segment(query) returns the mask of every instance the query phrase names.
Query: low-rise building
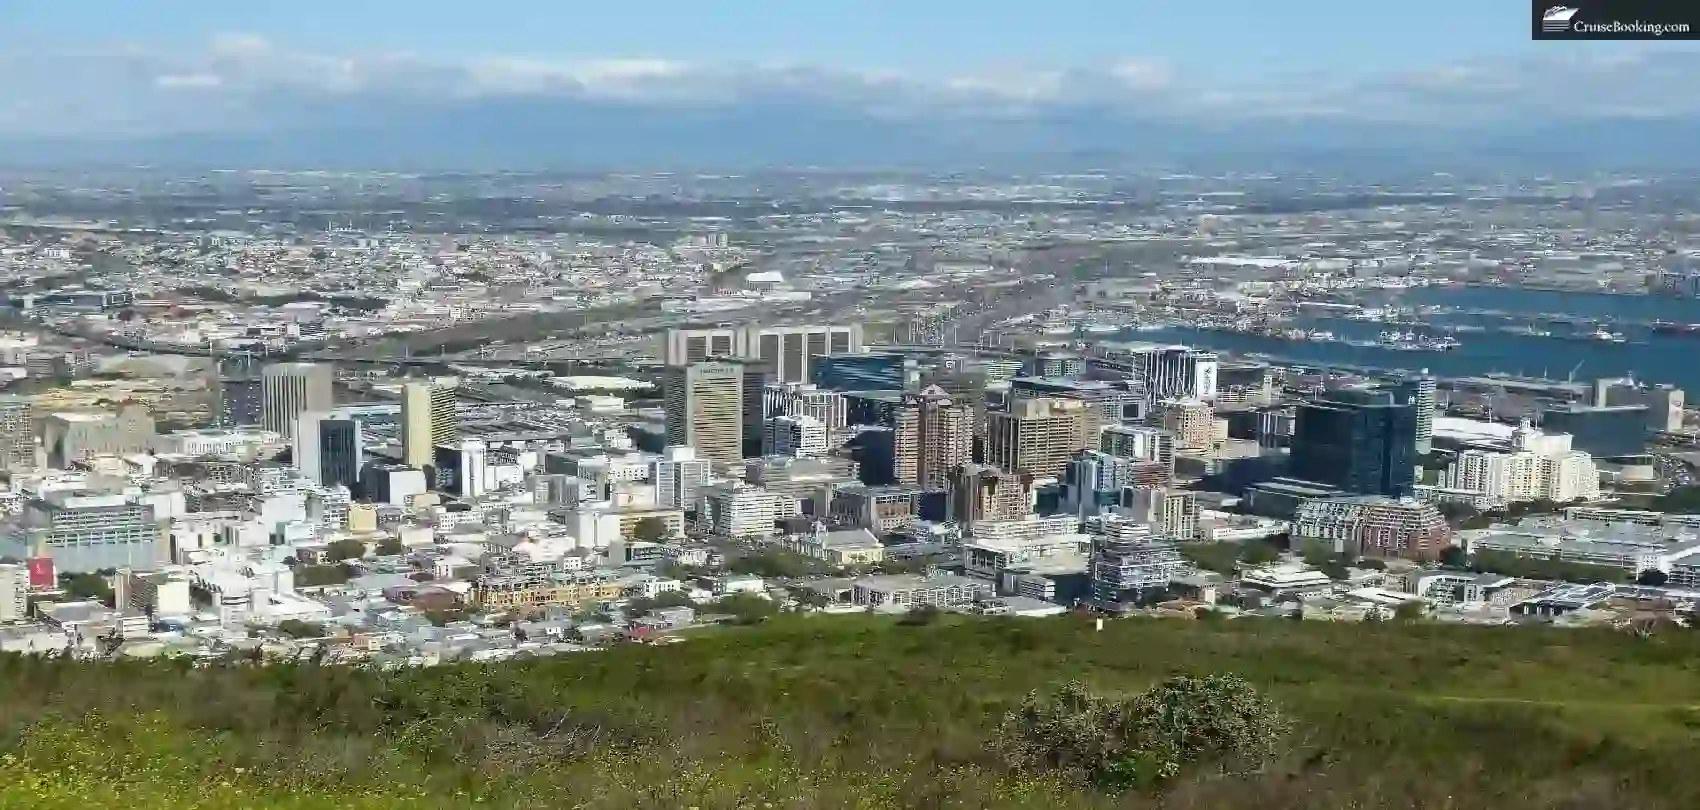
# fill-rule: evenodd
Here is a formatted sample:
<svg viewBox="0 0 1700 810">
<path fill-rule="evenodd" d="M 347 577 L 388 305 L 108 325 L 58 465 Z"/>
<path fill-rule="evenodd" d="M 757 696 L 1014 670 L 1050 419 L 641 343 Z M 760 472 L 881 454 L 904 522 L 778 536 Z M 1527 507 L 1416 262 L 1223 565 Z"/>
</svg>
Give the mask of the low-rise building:
<svg viewBox="0 0 1700 810">
<path fill-rule="evenodd" d="M 484 575 L 475 580 L 469 596 L 471 602 L 484 610 L 497 611 L 530 606 L 565 605 L 583 607 L 621 598 L 624 588 L 620 577 L 612 572 L 562 572 L 516 575 Z"/>
<path fill-rule="evenodd" d="M 1323 542 L 1337 551 L 1362 556 L 1395 557 L 1417 560 L 1435 560 L 1451 543 L 1451 531 L 1444 518 L 1433 504 L 1411 499 L 1394 499 L 1374 496 L 1309 499 L 1299 506 L 1293 518 L 1292 537 L 1297 542 Z"/>
<path fill-rule="evenodd" d="M 940 608 L 967 604 L 994 594 L 992 584 L 981 580 L 949 574 L 931 574 L 927 575 L 890 575 L 865 577 L 854 581 L 851 587 L 853 604 L 875 610 L 904 611 L 927 605 Z"/>
</svg>

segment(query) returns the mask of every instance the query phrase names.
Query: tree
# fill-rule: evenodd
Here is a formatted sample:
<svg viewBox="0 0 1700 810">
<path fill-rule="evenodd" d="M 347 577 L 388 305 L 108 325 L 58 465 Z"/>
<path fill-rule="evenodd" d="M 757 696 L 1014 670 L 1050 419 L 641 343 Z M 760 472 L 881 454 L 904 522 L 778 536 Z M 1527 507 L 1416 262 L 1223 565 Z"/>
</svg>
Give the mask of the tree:
<svg viewBox="0 0 1700 810">
<path fill-rule="evenodd" d="M 1254 540 L 1246 542 L 1239 556 L 1240 561 L 1252 565 L 1263 565 L 1272 563 L 1279 559 L 1279 551 L 1274 545 L 1263 541 Z"/>
<path fill-rule="evenodd" d="M 899 625 L 914 626 L 923 626 L 935 623 L 941 615 L 940 609 L 933 604 L 924 604 L 906 612 L 899 620 Z"/>
<path fill-rule="evenodd" d="M 713 606 L 714 612 L 730 615 L 736 624 L 757 624 L 778 613 L 778 606 L 769 599 L 746 593 L 736 593 L 725 597 Z"/>
<path fill-rule="evenodd" d="M 824 563 L 782 548 L 772 547 L 731 560 L 728 564 L 728 569 L 735 573 L 751 574 L 765 578 L 796 578 L 814 574 L 828 573 Z"/>
<path fill-rule="evenodd" d="M 366 552 L 366 546 L 362 541 L 351 538 L 345 538 L 332 542 L 327 546 L 326 555 L 331 562 L 338 562 L 350 559 L 358 559 L 364 556 Z"/>
<path fill-rule="evenodd" d="M 794 597 L 801 605 L 816 608 L 823 608 L 832 604 L 832 600 L 826 593 L 810 588 L 803 588 L 792 592 Z"/>
<path fill-rule="evenodd" d="M 636 522 L 631 531 L 631 538 L 636 541 L 649 542 L 660 542 L 671 537 L 671 533 L 666 522 L 658 517 L 645 517 Z"/>
<path fill-rule="evenodd" d="M 1651 587 L 1662 587 L 1667 583 L 1669 578 L 1667 573 L 1658 569 L 1649 569 L 1639 573 L 1635 580 L 1636 584 Z"/>
<path fill-rule="evenodd" d="M 1468 557 L 1464 550 L 1458 546 L 1449 546 L 1441 552 L 1439 559 L 1442 566 L 1446 568 L 1462 569 L 1468 567 L 1469 562 Z"/>
<path fill-rule="evenodd" d="M 425 617 L 433 626 L 442 627 L 448 624 L 467 620 L 468 614 L 465 610 L 457 608 L 440 608 L 425 611 Z"/>
<path fill-rule="evenodd" d="M 1190 768 L 1205 767 L 1224 773 L 1242 773 L 1260 768 L 1274 757 L 1290 726 L 1275 705 L 1259 694 L 1246 680 L 1230 675 L 1172 678 L 1131 699 L 1119 701 L 1098 696 L 1079 682 L 1069 682 L 1046 693 L 1034 691 L 1006 715 L 992 746 L 1016 768 L 1070 771 L 1110 787 L 1153 786 L 1172 780 Z"/>
<path fill-rule="evenodd" d="M 108 606 L 114 606 L 115 595 L 109 582 L 105 577 L 90 573 L 72 574 L 62 585 L 67 594 L 75 599 L 100 601 Z"/>
<path fill-rule="evenodd" d="M 405 547 L 402 543 L 399 537 L 386 537 L 379 542 L 376 547 L 376 553 L 381 556 L 395 556 L 405 553 Z"/>
<path fill-rule="evenodd" d="M 1413 600 L 1400 603 L 1394 610 L 1394 619 L 1400 621 L 1416 621 L 1426 616 L 1426 606 L 1421 600 Z"/>
<path fill-rule="evenodd" d="M 1321 568 L 1334 560 L 1335 554 L 1332 548 L 1323 543 L 1315 541 L 1310 541 L 1305 544 L 1301 552 L 1301 556 L 1305 562 L 1313 567 Z"/>
</svg>

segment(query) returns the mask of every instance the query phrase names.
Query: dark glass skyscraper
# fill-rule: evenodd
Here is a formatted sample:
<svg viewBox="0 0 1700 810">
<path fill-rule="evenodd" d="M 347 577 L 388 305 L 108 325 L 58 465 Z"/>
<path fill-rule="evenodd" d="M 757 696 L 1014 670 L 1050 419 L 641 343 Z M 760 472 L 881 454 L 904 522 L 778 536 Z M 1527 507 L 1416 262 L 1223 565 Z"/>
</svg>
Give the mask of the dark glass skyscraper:
<svg viewBox="0 0 1700 810">
<path fill-rule="evenodd" d="M 907 388 L 917 364 L 914 359 L 898 352 L 868 352 L 855 354 L 828 354 L 812 358 L 812 380 L 819 388 L 841 391 L 882 390 L 895 390 Z"/>
<path fill-rule="evenodd" d="M 1416 409 L 1409 398 L 1387 390 L 1350 389 L 1331 392 L 1298 407 L 1290 460 L 1290 477 L 1331 486 L 1349 493 L 1401 497 L 1413 495 L 1415 482 L 1417 427 Z"/>
<path fill-rule="evenodd" d="M 352 419 L 324 419 L 319 422 L 318 434 L 321 481 L 325 486 L 341 485 L 354 489 L 358 487 L 362 460 L 360 423 Z"/>
<path fill-rule="evenodd" d="M 1610 458 L 1644 454 L 1649 436 L 1646 405 L 1591 406 L 1569 403 L 1547 406 L 1541 416 L 1541 429 L 1548 433 L 1567 433 L 1571 435 L 1573 448 L 1587 452 L 1598 458 Z"/>
</svg>

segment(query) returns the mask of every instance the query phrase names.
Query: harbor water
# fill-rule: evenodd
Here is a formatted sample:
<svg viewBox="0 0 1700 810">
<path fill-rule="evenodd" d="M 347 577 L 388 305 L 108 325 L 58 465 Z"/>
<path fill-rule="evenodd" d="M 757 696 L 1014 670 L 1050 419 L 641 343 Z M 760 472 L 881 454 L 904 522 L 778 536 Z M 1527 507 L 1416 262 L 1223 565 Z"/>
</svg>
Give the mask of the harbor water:
<svg viewBox="0 0 1700 810">
<path fill-rule="evenodd" d="M 1396 300 L 1399 307 L 1439 306 L 1468 310 L 1493 310 L 1505 315 L 1446 314 L 1420 317 L 1421 326 L 1329 317 L 1300 318 L 1294 327 L 1329 331 L 1345 342 L 1374 342 L 1383 331 L 1455 337 L 1462 345 L 1449 351 L 1403 351 L 1383 346 L 1333 342 L 1291 341 L 1262 335 L 1173 327 L 1128 333 L 1125 339 L 1179 343 L 1239 354 L 1261 354 L 1295 362 L 1410 370 L 1427 369 L 1435 375 L 1454 377 L 1501 373 L 1577 380 L 1630 376 L 1649 384 L 1670 383 L 1691 392 L 1700 392 L 1700 334 L 1657 333 L 1646 325 L 1656 321 L 1700 324 L 1700 300 L 1649 296 L 1601 294 L 1501 288 L 1451 286 L 1407 291 Z M 1596 328 L 1588 319 L 1622 335 L 1625 342 L 1617 343 L 1587 338 Z M 1506 329 L 1552 332 L 1550 336 L 1510 333 Z M 1569 316 L 1557 321 L 1548 320 L 1553 315 Z"/>
</svg>

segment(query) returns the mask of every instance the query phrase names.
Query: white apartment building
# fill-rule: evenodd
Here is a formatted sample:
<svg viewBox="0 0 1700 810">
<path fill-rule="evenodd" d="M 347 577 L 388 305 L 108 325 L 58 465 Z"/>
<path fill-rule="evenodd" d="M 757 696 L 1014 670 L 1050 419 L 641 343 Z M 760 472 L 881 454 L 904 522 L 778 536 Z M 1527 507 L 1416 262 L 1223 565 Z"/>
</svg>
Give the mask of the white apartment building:
<svg viewBox="0 0 1700 810">
<path fill-rule="evenodd" d="M 698 458 L 694 449 L 687 446 L 665 447 L 662 457 L 653 461 L 651 467 L 651 478 L 654 482 L 657 506 L 679 509 L 694 508 L 701 488 L 709 483 L 712 465 L 710 461 Z"/>
<path fill-rule="evenodd" d="M 704 486 L 700 491 L 700 501 L 697 513 L 697 523 L 700 530 L 712 535 L 740 538 L 768 537 L 776 533 L 775 521 L 779 510 L 778 497 L 763 488 L 734 483 Z"/>
<path fill-rule="evenodd" d="M 27 618 L 27 595 L 29 587 L 28 568 L 21 564 L 0 564 L 0 624 L 20 622 Z"/>
<path fill-rule="evenodd" d="M 769 383 L 764 387 L 762 396 L 763 420 L 781 416 L 809 416 L 822 423 L 827 430 L 837 431 L 844 429 L 847 419 L 847 402 L 842 393 L 835 391 L 818 389 L 816 385 L 805 383 L 781 383 Z"/>
<path fill-rule="evenodd" d="M 809 456 L 825 454 L 829 447 L 827 426 L 812 416 L 804 415 L 780 415 L 766 420 L 764 424 L 763 441 L 763 455 Z"/>
<path fill-rule="evenodd" d="M 1526 421 L 1513 433 L 1510 452 L 1463 450 L 1442 477 L 1442 487 L 1483 493 L 1492 502 L 1507 504 L 1540 500 L 1548 500 L 1561 503 L 1579 500 L 1593 500 L 1599 498 L 1599 476 L 1592 458 L 1588 453 L 1571 449 L 1571 435 L 1558 433 L 1545 434 L 1533 428 Z"/>
</svg>

